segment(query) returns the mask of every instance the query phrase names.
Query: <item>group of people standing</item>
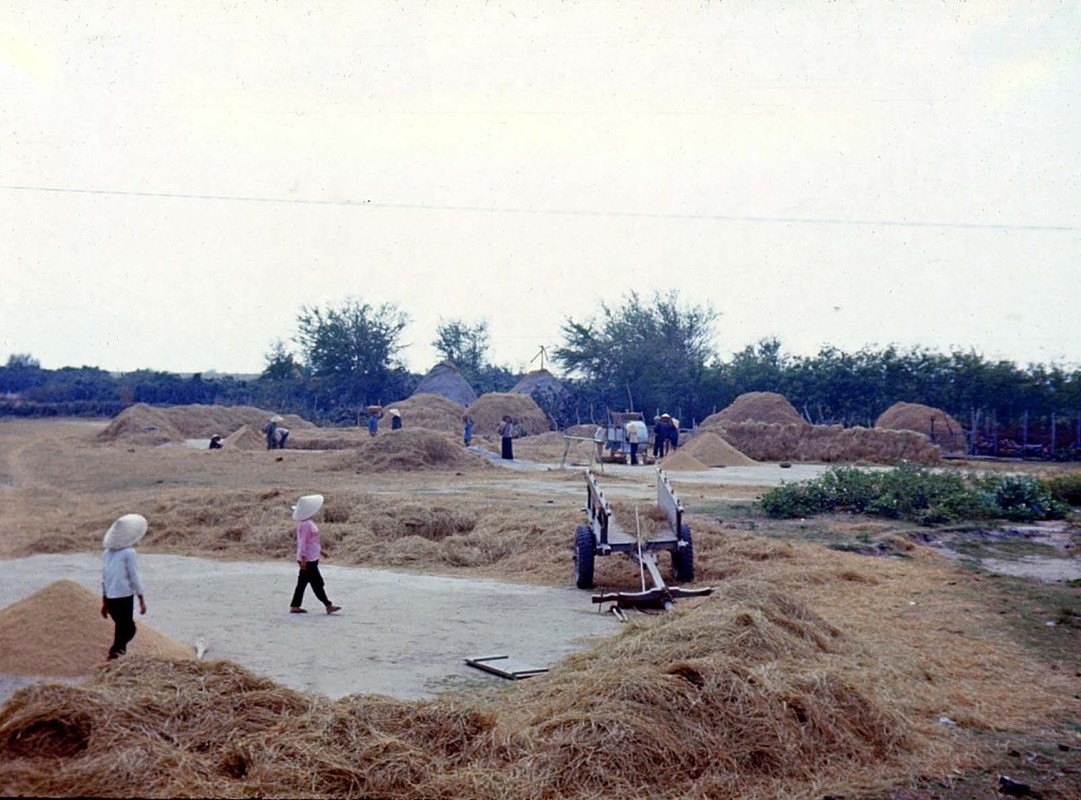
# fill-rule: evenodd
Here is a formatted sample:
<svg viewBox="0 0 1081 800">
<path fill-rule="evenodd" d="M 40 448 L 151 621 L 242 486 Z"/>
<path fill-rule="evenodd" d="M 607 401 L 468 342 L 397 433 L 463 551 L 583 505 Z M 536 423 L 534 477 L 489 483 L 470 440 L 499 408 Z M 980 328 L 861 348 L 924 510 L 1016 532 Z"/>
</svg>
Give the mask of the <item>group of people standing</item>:
<svg viewBox="0 0 1081 800">
<path fill-rule="evenodd" d="M 114 636 L 106 658 L 113 660 L 124 654 L 137 632 L 134 616 L 135 600 L 141 615 L 148 613 L 144 587 L 139 574 L 135 546 L 148 532 L 148 520 L 140 514 L 130 513 L 120 517 L 110 526 L 103 537 L 101 616 L 114 622 Z M 323 578 L 319 570 L 319 562 L 325 552 L 322 546 L 318 528 L 313 520 L 325 501 L 321 494 L 301 496 L 292 510 L 292 517 L 296 524 L 297 560 L 299 571 L 290 606 L 290 613 L 307 613 L 302 604 L 305 593 L 309 585 L 329 615 L 342 609 L 328 598 Z"/>
<path fill-rule="evenodd" d="M 369 433 L 373 437 L 378 434 L 379 421 L 384 415 L 382 409 L 376 406 L 368 407 L 368 416 L 367 425 Z M 399 410 L 395 408 L 390 408 L 386 413 L 391 417 L 391 430 L 398 430 L 402 428 L 402 418 Z"/>
<path fill-rule="evenodd" d="M 654 459 L 663 458 L 669 450 L 678 447 L 679 437 L 678 427 L 669 414 L 666 413 L 654 418 L 654 434 L 653 455 Z"/>
</svg>

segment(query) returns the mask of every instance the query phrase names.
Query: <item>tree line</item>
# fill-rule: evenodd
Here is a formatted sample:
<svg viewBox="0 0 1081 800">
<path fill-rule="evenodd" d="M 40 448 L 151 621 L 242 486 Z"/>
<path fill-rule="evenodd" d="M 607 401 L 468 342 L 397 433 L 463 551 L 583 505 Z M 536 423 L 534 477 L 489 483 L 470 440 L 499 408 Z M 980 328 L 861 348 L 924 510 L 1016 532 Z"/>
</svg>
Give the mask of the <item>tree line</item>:
<svg viewBox="0 0 1081 800">
<path fill-rule="evenodd" d="M 1081 447 L 1081 369 L 988 359 L 973 350 L 943 353 L 924 348 L 866 347 L 851 353 L 827 346 L 812 356 L 787 355 L 779 338 L 762 339 L 722 359 L 716 344 L 717 313 L 708 305 L 685 304 L 675 291 L 644 297 L 633 291 L 616 303 L 602 303 L 590 319 L 565 318 L 553 359 L 567 392 L 541 403 L 558 426 L 603 420 L 608 411 L 639 410 L 649 416 L 666 410 L 689 427 L 749 391 L 782 393 L 810 423 L 871 426 L 884 410 L 897 401 L 920 403 L 946 410 L 966 428 L 974 448 L 995 449 L 1008 440 L 1067 456 Z M 300 308 L 291 340 L 271 343 L 262 373 L 251 379 L 143 370 L 116 375 L 88 366 L 46 370 L 29 354 L 13 354 L 0 369 L 0 414 L 112 414 L 132 403 L 167 405 L 199 403 L 245 404 L 299 414 L 322 424 L 356 424 L 359 410 L 368 404 L 391 402 L 411 395 L 422 376 L 409 372 L 402 360 L 402 335 L 409 323 L 409 315 L 393 303 L 374 306 L 354 297 L 334 306 Z M 479 393 L 510 390 L 520 375 L 489 360 L 490 337 L 487 321 L 440 320 L 433 346 Z"/>
</svg>

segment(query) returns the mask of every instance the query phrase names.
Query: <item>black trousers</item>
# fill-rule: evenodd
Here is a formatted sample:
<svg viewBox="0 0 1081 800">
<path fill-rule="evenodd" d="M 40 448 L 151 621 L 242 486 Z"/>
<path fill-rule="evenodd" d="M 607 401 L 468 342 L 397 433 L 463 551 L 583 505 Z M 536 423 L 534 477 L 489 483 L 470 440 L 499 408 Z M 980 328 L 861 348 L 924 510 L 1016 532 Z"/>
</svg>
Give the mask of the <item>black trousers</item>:
<svg viewBox="0 0 1081 800">
<path fill-rule="evenodd" d="M 115 658 L 125 653 L 127 644 L 134 638 L 137 630 L 133 617 L 134 605 L 134 595 L 117 598 L 106 598 L 106 605 L 109 615 L 114 620 L 114 639 L 109 651 L 109 658 Z"/>
<path fill-rule="evenodd" d="M 513 460 L 512 439 L 511 437 L 502 437 L 501 443 L 502 447 L 501 455 L 502 459 Z"/>
<path fill-rule="evenodd" d="M 630 443 L 630 456 L 632 465 L 638 465 L 638 460 L 637 456 L 639 444 L 637 443 Z"/>
<path fill-rule="evenodd" d="M 307 562 L 306 568 L 300 568 L 296 587 L 292 598 L 291 607 L 301 607 L 306 588 L 310 585 L 317 599 L 325 605 L 330 603 L 325 592 L 323 579 L 318 567 L 318 560 Z"/>
</svg>

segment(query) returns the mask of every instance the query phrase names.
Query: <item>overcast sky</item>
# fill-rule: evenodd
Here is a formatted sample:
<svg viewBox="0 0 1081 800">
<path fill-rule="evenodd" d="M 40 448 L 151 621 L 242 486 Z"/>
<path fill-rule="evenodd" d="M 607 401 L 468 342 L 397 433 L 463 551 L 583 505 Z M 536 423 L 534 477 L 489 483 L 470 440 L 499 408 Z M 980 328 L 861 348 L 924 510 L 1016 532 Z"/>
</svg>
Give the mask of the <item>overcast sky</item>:
<svg viewBox="0 0 1081 800">
<path fill-rule="evenodd" d="M 1081 108 L 1081 4 L 1074 2 L 432 2 L 176 2 L 8 0 L 0 6 L 0 357 L 30 353 L 46 368 L 88 365 L 114 370 L 259 372 L 274 340 L 291 341 L 300 307 L 338 305 L 348 298 L 395 303 L 412 318 L 403 338 L 407 366 L 423 373 L 438 359 L 430 344 L 439 320 L 488 321 L 494 362 L 526 369 L 541 346 L 557 347 L 565 319 L 584 321 L 629 293 L 677 289 L 683 301 L 716 309 L 716 348 L 723 358 L 764 337 L 777 336 L 789 354 L 812 355 L 823 345 L 961 348 L 1022 363 L 1081 363 Z"/>
</svg>

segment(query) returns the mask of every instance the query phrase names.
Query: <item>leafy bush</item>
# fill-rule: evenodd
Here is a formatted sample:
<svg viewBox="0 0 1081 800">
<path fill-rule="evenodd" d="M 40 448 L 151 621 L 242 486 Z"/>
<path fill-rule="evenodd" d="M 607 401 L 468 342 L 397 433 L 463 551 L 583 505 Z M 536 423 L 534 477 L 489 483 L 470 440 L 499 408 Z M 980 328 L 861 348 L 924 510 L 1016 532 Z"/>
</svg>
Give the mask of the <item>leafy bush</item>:
<svg viewBox="0 0 1081 800">
<path fill-rule="evenodd" d="M 922 525 L 932 525 L 968 519 L 988 519 L 1001 518 L 1020 521 L 1061 517 L 1067 509 L 1038 481 L 1030 476 L 1003 475 L 983 478 L 930 470 L 908 464 L 903 464 L 890 471 L 869 471 L 846 467 L 834 467 L 818 479 L 797 484 L 784 484 L 765 493 L 760 501 L 764 511 L 770 516 L 780 518 L 803 517 L 831 511 L 848 511 L 916 522 Z"/>
<path fill-rule="evenodd" d="M 1040 485 L 1051 494 L 1053 499 L 1073 506 L 1081 506 L 1081 473 L 1073 473 L 1043 479 L 1039 481 Z"/>
</svg>

